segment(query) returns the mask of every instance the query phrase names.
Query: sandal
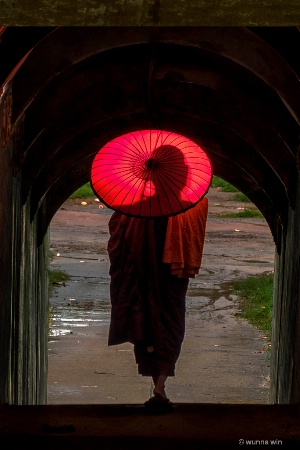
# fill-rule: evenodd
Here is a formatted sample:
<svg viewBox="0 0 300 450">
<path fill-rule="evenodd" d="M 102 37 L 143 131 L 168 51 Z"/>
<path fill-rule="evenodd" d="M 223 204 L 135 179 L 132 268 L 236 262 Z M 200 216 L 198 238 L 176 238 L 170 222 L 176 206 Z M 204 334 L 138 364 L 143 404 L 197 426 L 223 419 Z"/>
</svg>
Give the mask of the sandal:
<svg viewBox="0 0 300 450">
<path fill-rule="evenodd" d="M 172 411 L 173 407 L 173 405 L 170 401 L 169 399 L 165 399 L 161 397 L 157 396 L 154 396 L 144 403 L 144 405 L 147 409 L 152 411 L 155 412 L 168 412 Z"/>
</svg>

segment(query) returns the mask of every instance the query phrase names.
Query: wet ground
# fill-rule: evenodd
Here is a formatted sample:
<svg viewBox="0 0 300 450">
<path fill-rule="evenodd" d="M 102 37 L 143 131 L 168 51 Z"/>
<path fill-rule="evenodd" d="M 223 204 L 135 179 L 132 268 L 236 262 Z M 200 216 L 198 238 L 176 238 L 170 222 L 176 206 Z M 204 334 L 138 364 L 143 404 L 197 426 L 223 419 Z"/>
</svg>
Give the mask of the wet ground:
<svg viewBox="0 0 300 450">
<path fill-rule="evenodd" d="M 216 214 L 223 211 L 234 210 L 246 206 L 229 200 L 233 196 L 211 188 L 209 194 L 209 214 L 202 268 L 199 275 L 190 281 L 187 299 L 186 334 L 175 378 L 170 379 L 167 386 L 168 395 L 176 403 L 267 403 L 269 387 L 269 347 L 265 336 L 240 317 L 238 300 L 232 292 L 232 281 L 246 276 L 267 273 L 273 270 L 274 244 L 268 227 L 264 219 L 221 219 Z M 76 404 L 91 403 L 102 404 L 143 403 L 150 395 L 151 385 L 150 380 L 137 375 L 131 344 L 107 347 L 107 338 L 110 315 L 108 260 L 106 249 L 108 237 L 108 221 L 112 211 L 105 208 L 99 210 L 99 203 L 92 199 L 82 206 L 81 201 L 67 201 L 56 214 L 51 224 L 51 246 L 54 256 L 50 267 L 66 271 L 70 276 L 70 280 L 56 288 L 51 299 L 51 323 L 49 341 L 48 404 Z"/>
</svg>

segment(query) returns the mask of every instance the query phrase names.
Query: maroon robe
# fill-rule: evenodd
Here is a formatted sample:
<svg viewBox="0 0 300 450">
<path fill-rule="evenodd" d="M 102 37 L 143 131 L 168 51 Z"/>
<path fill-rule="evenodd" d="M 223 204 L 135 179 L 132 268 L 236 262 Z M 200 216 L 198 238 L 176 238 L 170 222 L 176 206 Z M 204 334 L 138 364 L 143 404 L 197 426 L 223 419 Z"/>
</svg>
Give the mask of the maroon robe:
<svg viewBox="0 0 300 450">
<path fill-rule="evenodd" d="M 162 262 L 168 219 L 164 218 L 145 219 L 133 218 L 114 212 L 109 223 L 110 238 L 108 244 L 111 282 L 110 286 L 111 304 L 111 320 L 108 341 L 108 345 L 115 345 L 127 342 L 133 343 L 139 371 L 142 375 L 151 376 L 162 374 L 169 376 L 174 376 L 175 365 L 180 353 L 185 330 L 185 299 L 189 278 L 180 278 L 171 274 L 169 265 Z"/>
</svg>

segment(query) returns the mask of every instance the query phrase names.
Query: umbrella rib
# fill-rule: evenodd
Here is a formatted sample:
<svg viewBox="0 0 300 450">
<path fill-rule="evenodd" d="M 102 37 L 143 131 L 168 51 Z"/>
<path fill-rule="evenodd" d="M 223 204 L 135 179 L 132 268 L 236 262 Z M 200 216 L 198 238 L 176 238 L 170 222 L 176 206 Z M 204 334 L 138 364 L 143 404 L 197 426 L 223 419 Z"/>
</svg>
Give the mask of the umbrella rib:
<svg viewBox="0 0 300 450">
<path fill-rule="evenodd" d="M 141 131 L 140 134 L 144 144 L 144 149 L 146 153 L 147 158 L 149 158 L 151 154 L 151 129 L 150 132 L 150 148 L 149 150 L 145 141 L 144 136 L 142 133 Z"/>
<path fill-rule="evenodd" d="M 190 185 L 189 187 L 190 191 L 191 191 L 196 195 L 199 197 L 199 195 Z M 184 196 L 185 194 L 185 197 L 188 198 L 186 199 L 190 201 L 188 196 L 182 189 L 181 191 Z M 187 176 L 187 180 L 192 180 L 192 178 L 188 177 Z M 202 177 L 203 181 L 207 182 L 207 180 L 203 178 Z"/>
<path fill-rule="evenodd" d="M 169 171 L 164 168 L 161 168 L 161 172 L 163 172 L 165 178 L 168 178 L 171 182 L 172 180 L 169 176 Z M 193 178 L 192 178 L 187 174 L 185 178 L 187 179 L 185 180 L 193 181 Z M 198 175 L 200 179 L 204 181 L 205 182 L 207 182 L 207 179 L 202 176 Z M 197 192 L 190 187 L 188 188 L 195 193 Z M 179 176 L 180 174 L 181 173 L 175 170 L 175 173 L 176 171 Z M 183 190 L 182 192 L 184 193 Z M 173 171 L 174 173 L 174 170 Z"/>
<path fill-rule="evenodd" d="M 171 148 L 175 146 L 177 150 L 184 150 L 189 147 L 190 147 L 194 150 L 188 153 L 193 153 L 197 151 L 197 149 L 202 148 L 198 146 L 191 141 L 187 141 L 187 139 L 182 137 L 183 136 L 174 136 L 174 139 L 169 142 L 165 145 Z M 180 148 L 179 145 L 183 145 L 181 144 L 187 144 Z M 178 140 L 181 140 L 175 144 L 173 143 Z M 167 136 L 171 136 L 171 132 L 170 134 Z M 176 152 L 175 148 L 174 151 L 175 152 Z"/>
<path fill-rule="evenodd" d="M 147 147 L 144 140 L 142 133 L 140 131 L 140 134 L 143 140 L 144 144 L 144 149 L 142 146 L 139 140 L 137 140 L 136 136 L 134 134 L 130 133 L 133 138 L 136 142 L 139 147 L 140 147 L 140 151 L 137 149 L 139 152 L 138 154 L 141 155 L 145 156 L 145 152 L 146 152 L 146 156 L 148 156 Z M 132 145 L 134 145 L 133 143 Z"/>
<path fill-rule="evenodd" d="M 125 152 L 124 153 L 124 149 L 125 147 L 126 151 L 130 151 L 134 156 L 138 156 L 143 155 L 139 148 L 137 148 L 135 144 L 130 141 L 126 138 L 124 136 L 124 139 L 128 145 L 125 145 L 122 143 L 123 150 L 117 148 L 110 144 L 110 145 L 105 146 L 104 150 L 102 153 L 106 155 L 107 154 L 118 154 L 123 156 Z M 118 150 L 118 153 L 111 153 L 106 151 L 106 149 Z M 131 143 L 132 147 L 129 146 Z"/>
<path fill-rule="evenodd" d="M 109 179 L 111 176 L 111 171 L 108 175 L 102 176 L 101 175 L 101 179 L 95 182 L 95 186 L 98 185 L 96 184 L 104 181 L 102 180 Z M 94 177 L 100 174 L 97 174 L 99 173 L 92 175 L 91 179 L 92 177 L 92 181 Z M 129 172 L 125 173 L 125 175 L 129 174 L 127 173 Z M 121 182 L 122 181 L 118 182 L 121 183 Z M 114 186 L 116 186 L 115 184 Z"/>
<path fill-rule="evenodd" d="M 151 180 L 149 180 L 149 172 L 147 172 L 146 177 L 144 180 L 144 187 L 142 193 L 141 199 L 139 207 L 139 215 L 141 215 L 142 208 L 143 204 L 143 202 L 145 195 L 145 193 L 146 183 Z M 150 195 L 150 207 L 149 205 L 150 213 L 150 217 L 152 214 L 151 215 L 152 205 L 152 195 Z"/>
<path fill-rule="evenodd" d="M 116 199 L 116 197 L 131 183 L 126 183 L 128 184 L 123 185 L 116 195 L 113 197 L 112 202 Z M 104 199 L 112 190 L 118 186 L 118 184 L 112 186 L 110 190 L 106 192 L 106 193 L 103 198 Z M 127 193 L 122 201 L 121 203 L 120 201 L 120 205 L 123 205 L 124 203 L 125 198 L 128 196 L 129 192 L 127 192 Z M 137 183 L 141 179 L 137 179 L 134 183 L 132 187 L 133 189 Z M 142 179 L 141 182 L 143 181 Z M 136 193 L 135 194 L 136 196 Z M 120 207 L 119 208 L 120 210 Z"/>
<path fill-rule="evenodd" d="M 145 185 L 144 183 L 144 188 L 142 192 L 142 195 L 139 207 L 139 215 L 141 215 L 141 213 L 143 202 L 145 190 Z M 151 215 L 151 195 L 150 197 L 150 217 Z"/>
<path fill-rule="evenodd" d="M 173 210 L 172 204 L 170 201 L 169 197 L 165 188 L 165 184 L 170 188 L 174 195 L 180 206 L 181 208 L 182 206 L 182 204 L 179 198 L 176 196 L 175 195 L 170 184 L 169 184 L 165 178 L 163 178 L 163 181 L 165 182 L 162 182 L 161 178 L 158 173 L 155 173 L 155 177 L 158 181 L 165 194 L 165 196 L 167 199 L 169 203 L 171 210 Z M 168 177 L 168 179 L 173 185 L 173 180 Z M 175 183 L 174 183 L 176 187 L 180 187 Z"/>
<path fill-rule="evenodd" d="M 101 174 L 109 174 L 105 177 L 109 176 L 108 177 L 112 175 L 113 173 L 117 173 L 118 177 L 122 174 L 132 174 L 132 168 L 130 167 L 118 167 L 113 169 L 115 170 L 112 170 L 110 164 L 104 164 L 98 167 L 103 169 L 98 171 L 91 177 Z M 140 178 L 144 178 L 142 177 L 137 177 Z"/>
<path fill-rule="evenodd" d="M 161 130 L 157 130 L 157 134 L 156 141 L 154 148 L 155 151 L 155 148 L 156 150 L 160 137 L 162 141 L 160 146 L 162 146 L 166 139 L 167 138 L 164 138 L 164 135 L 162 131 Z M 164 139 L 164 141 L 162 140 Z"/>
<path fill-rule="evenodd" d="M 209 159 L 202 148 L 189 139 L 169 131 L 149 129 L 130 132 L 111 141 L 99 151 L 94 160 L 92 168 L 91 178 L 95 191 L 100 198 L 103 192 L 103 200 L 108 199 L 106 204 L 116 210 L 126 214 L 144 217 L 176 214 L 189 208 L 203 197 L 207 191 L 206 187 L 209 186 L 212 174 L 212 167 Z M 148 183 L 149 182 L 149 192 L 146 191 Z M 153 159 L 146 163 L 153 154 Z"/>
<path fill-rule="evenodd" d="M 119 184 L 123 183 L 124 179 L 126 181 L 131 178 L 132 174 L 130 170 L 125 171 L 119 170 L 118 173 L 119 176 L 121 172 L 121 174 L 126 176 L 126 178 L 122 179 L 118 178 L 112 181 L 117 181 L 117 184 L 115 184 L 107 191 L 106 195 Z M 103 176 L 101 180 L 98 181 L 100 182 L 105 179 L 110 177 L 112 174 L 111 170 L 109 173 L 109 174 L 104 177 Z M 129 183 L 126 184 L 126 185 L 127 186 Z M 105 185 L 104 187 L 106 187 Z"/>
<path fill-rule="evenodd" d="M 161 186 L 165 194 L 165 196 L 167 199 L 171 210 L 173 211 L 173 208 L 169 198 L 166 192 L 164 185 L 161 181 L 159 177 L 159 175 L 156 175 L 157 178 L 159 183 Z M 162 207 L 161 202 L 158 197 L 158 199 L 160 208 L 160 209 L 162 213 Z"/>
<path fill-rule="evenodd" d="M 131 187 L 135 187 L 138 182 L 140 181 L 140 183 L 138 187 L 135 191 L 133 198 L 133 199 L 131 202 L 129 208 L 129 213 L 134 203 L 134 200 L 141 185 L 143 181 L 144 180 L 138 179 L 134 182 L 136 183 Z M 124 197 L 120 205 L 120 206 L 124 204 L 125 200 L 127 197 L 129 193 L 128 191 L 127 193 Z M 120 210 L 120 207 L 119 208 Z"/>
<path fill-rule="evenodd" d="M 112 168 L 110 163 L 102 163 L 104 164 L 99 164 L 99 166 L 94 166 L 100 171 L 96 173 L 108 172 L 111 173 L 117 172 L 118 174 L 121 172 L 125 171 L 132 172 L 132 167 L 128 167 L 127 164 L 125 167 L 121 167 L 120 163 L 117 167 Z"/>
<path fill-rule="evenodd" d="M 161 171 L 160 171 L 164 176 L 162 179 L 168 180 L 169 182 L 173 182 L 173 178 L 169 177 L 169 173 L 167 170 L 161 169 Z M 123 170 L 125 171 L 120 171 L 119 174 L 126 175 L 126 179 L 125 177 L 123 181 L 130 180 L 131 176 L 131 171 L 127 171 Z M 153 173 L 154 178 L 158 179 L 160 184 L 163 188 L 165 192 L 165 190 L 163 186 L 163 181 L 162 183 L 161 178 L 157 173 Z M 121 181 L 114 184 L 111 188 L 111 189 L 106 192 L 105 197 L 108 193 L 112 192 L 110 191 L 119 185 L 117 184 L 121 184 Z M 100 178 L 102 179 L 98 181 L 98 183 L 110 177 L 111 173 L 110 171 L 109 175 L 103 176 Z M 207 179 L 201 176 L 198 177 L 206 183 Z M 192 181 L 192 178 L 188 176 L 187 175 L 186 180 Z M 196 193 L 196 191 L 190 187 L 188 188 L 195 193 Z M 130 184 L 129 181 L 122 189 L 122 190 L 129 184 Z M 96 176 L 99 174 L 93 174 L 92 179 Z M 179 188 L 178 184 L 176 183 L 175 182 L 175 186 Z M 181 175 L 181 173 L 177 171 L 177 175 Z M 140 179 L 141 183 L 146 180 Z M 95 186 L 98 185 L 96 181 Z M 168 182 L 168 186 L 170 187 L 170 185 Z M 184 193 L 182 190 L 181 191 Z"/>
<path fill-rule="evenodd" d="M 181 158 L 174 158 L 169 164 L 166 160 L 166 158 L 164 158 L 164 166 L 166 167 L 170 167 L 174 166 L 174 162 L 176 162 L 176 160 L 181 161 Z M 101 161 L 99 161 L 98 165 L 94 165 L 95 168 L 102 167 L 102 168 L 106 166 L 110 167 L 111 164 L 109 163 L 101 163 Z M 199 165 L 201 164 L 201 167 L 194 167 L 194 170 L 202 170 L 202 167 L 206 167 L 207 168 L 211 167 L 211 165 L 205 165 L 199 162 L 198 166 Z M 126 158 L 126 162 L 130 163 L 131 161 L 131 159 Z M 119 161 L 119 159 L 117 158 L 115 159 L 111 159 L 114 161 Z M 162 162 L 162 158 L 158 160 Z M 130 168 L 127 169 L 130 170 Z"/>
<path fill-rule="evenodd" d="M 185 146 L 181 148 L 179 145 L 183 144 L 187 141 L 184 141 L 180 142 L 175 145 L 174 146 L 174 141 L 173 141 L 170 143 L 165 144 L 166 149 L 167 150 L 160 155 L 166 157 L 171 154 L 174 153 L 178 153 L 178 149 L 182 154 L 182 156 L 184 156 L 182 151 L 180 150 L 185 149 L 188 147 L 190 147 L 190 145 Z M 167 151 L 168 153 L 168 155 L 167 156 Z M 179 156 L 178 157 L 179 159 Z"/>
<path fill-rule="evenodd" d="M 171 164 L 168 165 L 164 164 L 164 167 L 160 167 L 160 170 L 164 173 L 168 174 L 171 170 L 173 174 L 174 173 L 176 173 L 178 175 L 182 175 L 186 174 L 186 178 L 190 180 L 192 179 L 187 177 L 190 177 L 184 167 L 178 167 Z M 207 179 L 206 178 L 200 175 L 206 173 L 205 171 L 200 168 L 194 167 L 190 170 L 193 172 L 195 171 L 200 172 L 197 176 L 203 180 Z M 210 168 L 212 166 L 206 166 Z"/>
<path fill-rule="evenodd" d="M 122 143 L 121 145 L 127 150 L 130 150 L 135 156 L 138 155 L 138 156 L 143 155 L 144 157 L 144 150 L 137 139 L 133 133 L 127 133 L 136 141 L 134 142 L 130 141 L 126 135 L 124 135 L 122 139 L 126 141 L 126 145 Z M 102 151 L 107 148 L 117 149 L 112 145 L 116 143 L 113 140 L 109 143 L 104 147 L 103 147 Z M 122 156 L 124 154 L 124 150 L 122 152 L 120 148 L 119 152 Z M 102 153 L 106 154 L 109 152 L 104 152 Z M 139 145 L 137 147 L 136 143 L 137 144 Z"/>
</svg>

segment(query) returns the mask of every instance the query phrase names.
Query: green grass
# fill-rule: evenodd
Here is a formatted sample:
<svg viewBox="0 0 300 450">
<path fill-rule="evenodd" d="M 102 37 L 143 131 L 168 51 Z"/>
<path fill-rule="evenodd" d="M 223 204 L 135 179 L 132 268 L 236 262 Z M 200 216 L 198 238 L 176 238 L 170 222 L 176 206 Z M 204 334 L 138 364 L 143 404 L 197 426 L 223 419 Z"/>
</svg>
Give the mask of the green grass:
<svg viewBox="0 0 300 450">
<path fill-rule="evenodd" d="M 238 192 L 234 194 L 231 199 L 232 201 L 245 202 L 251 202 L 251 201 L 246 195 L 241 192 Z"/>
<path fill-rule="evenodd" d="M 69 275 L 66 273 L 62 271 L 54 270 L 49 270 L 49 295 L 50 293 L 50 296 L 53 291 L 56 284 L 61 284 L 68 280 L 69 280 Z"/>
<path fill-rule="evenodd" d="M 94 193 L 92 188 L 90 182 L 88 182 L 75 191 L 75 192 L 69 197 L 73 199 L 76 198 L 80 198 L 95 197 L 95 193 Z"/>
<path fill-rule="evenodd" d="M 238 189 L 237 189 L 229 183 L 219 177 L 213 176 L 211 187 L 220 187 L 222 192 L 238 192 Z"/>
<path fill-rule="evenodd" d="M 259 210 L 255 209 L 245 209 L 237 212 L 227 213 L 221 213 L 217 215 L 218 217 L 231 218 L 262 218 L 264 217 L 262 213 Z"/>
<path fill-rule="evenodd" d="M 256 277 L 250 277 L 246 279 L 237 281 L 234 283 L 233 288 L 234 293 L 240 298 L 240 308 L 242 311 L 239 316 L 243 317 L 249 321 L 256 328 L 264 332 L 269 339 L 271 338 L 272 320 L 273 285 L 274 275 L 272 274 Z"/>
</svg>

